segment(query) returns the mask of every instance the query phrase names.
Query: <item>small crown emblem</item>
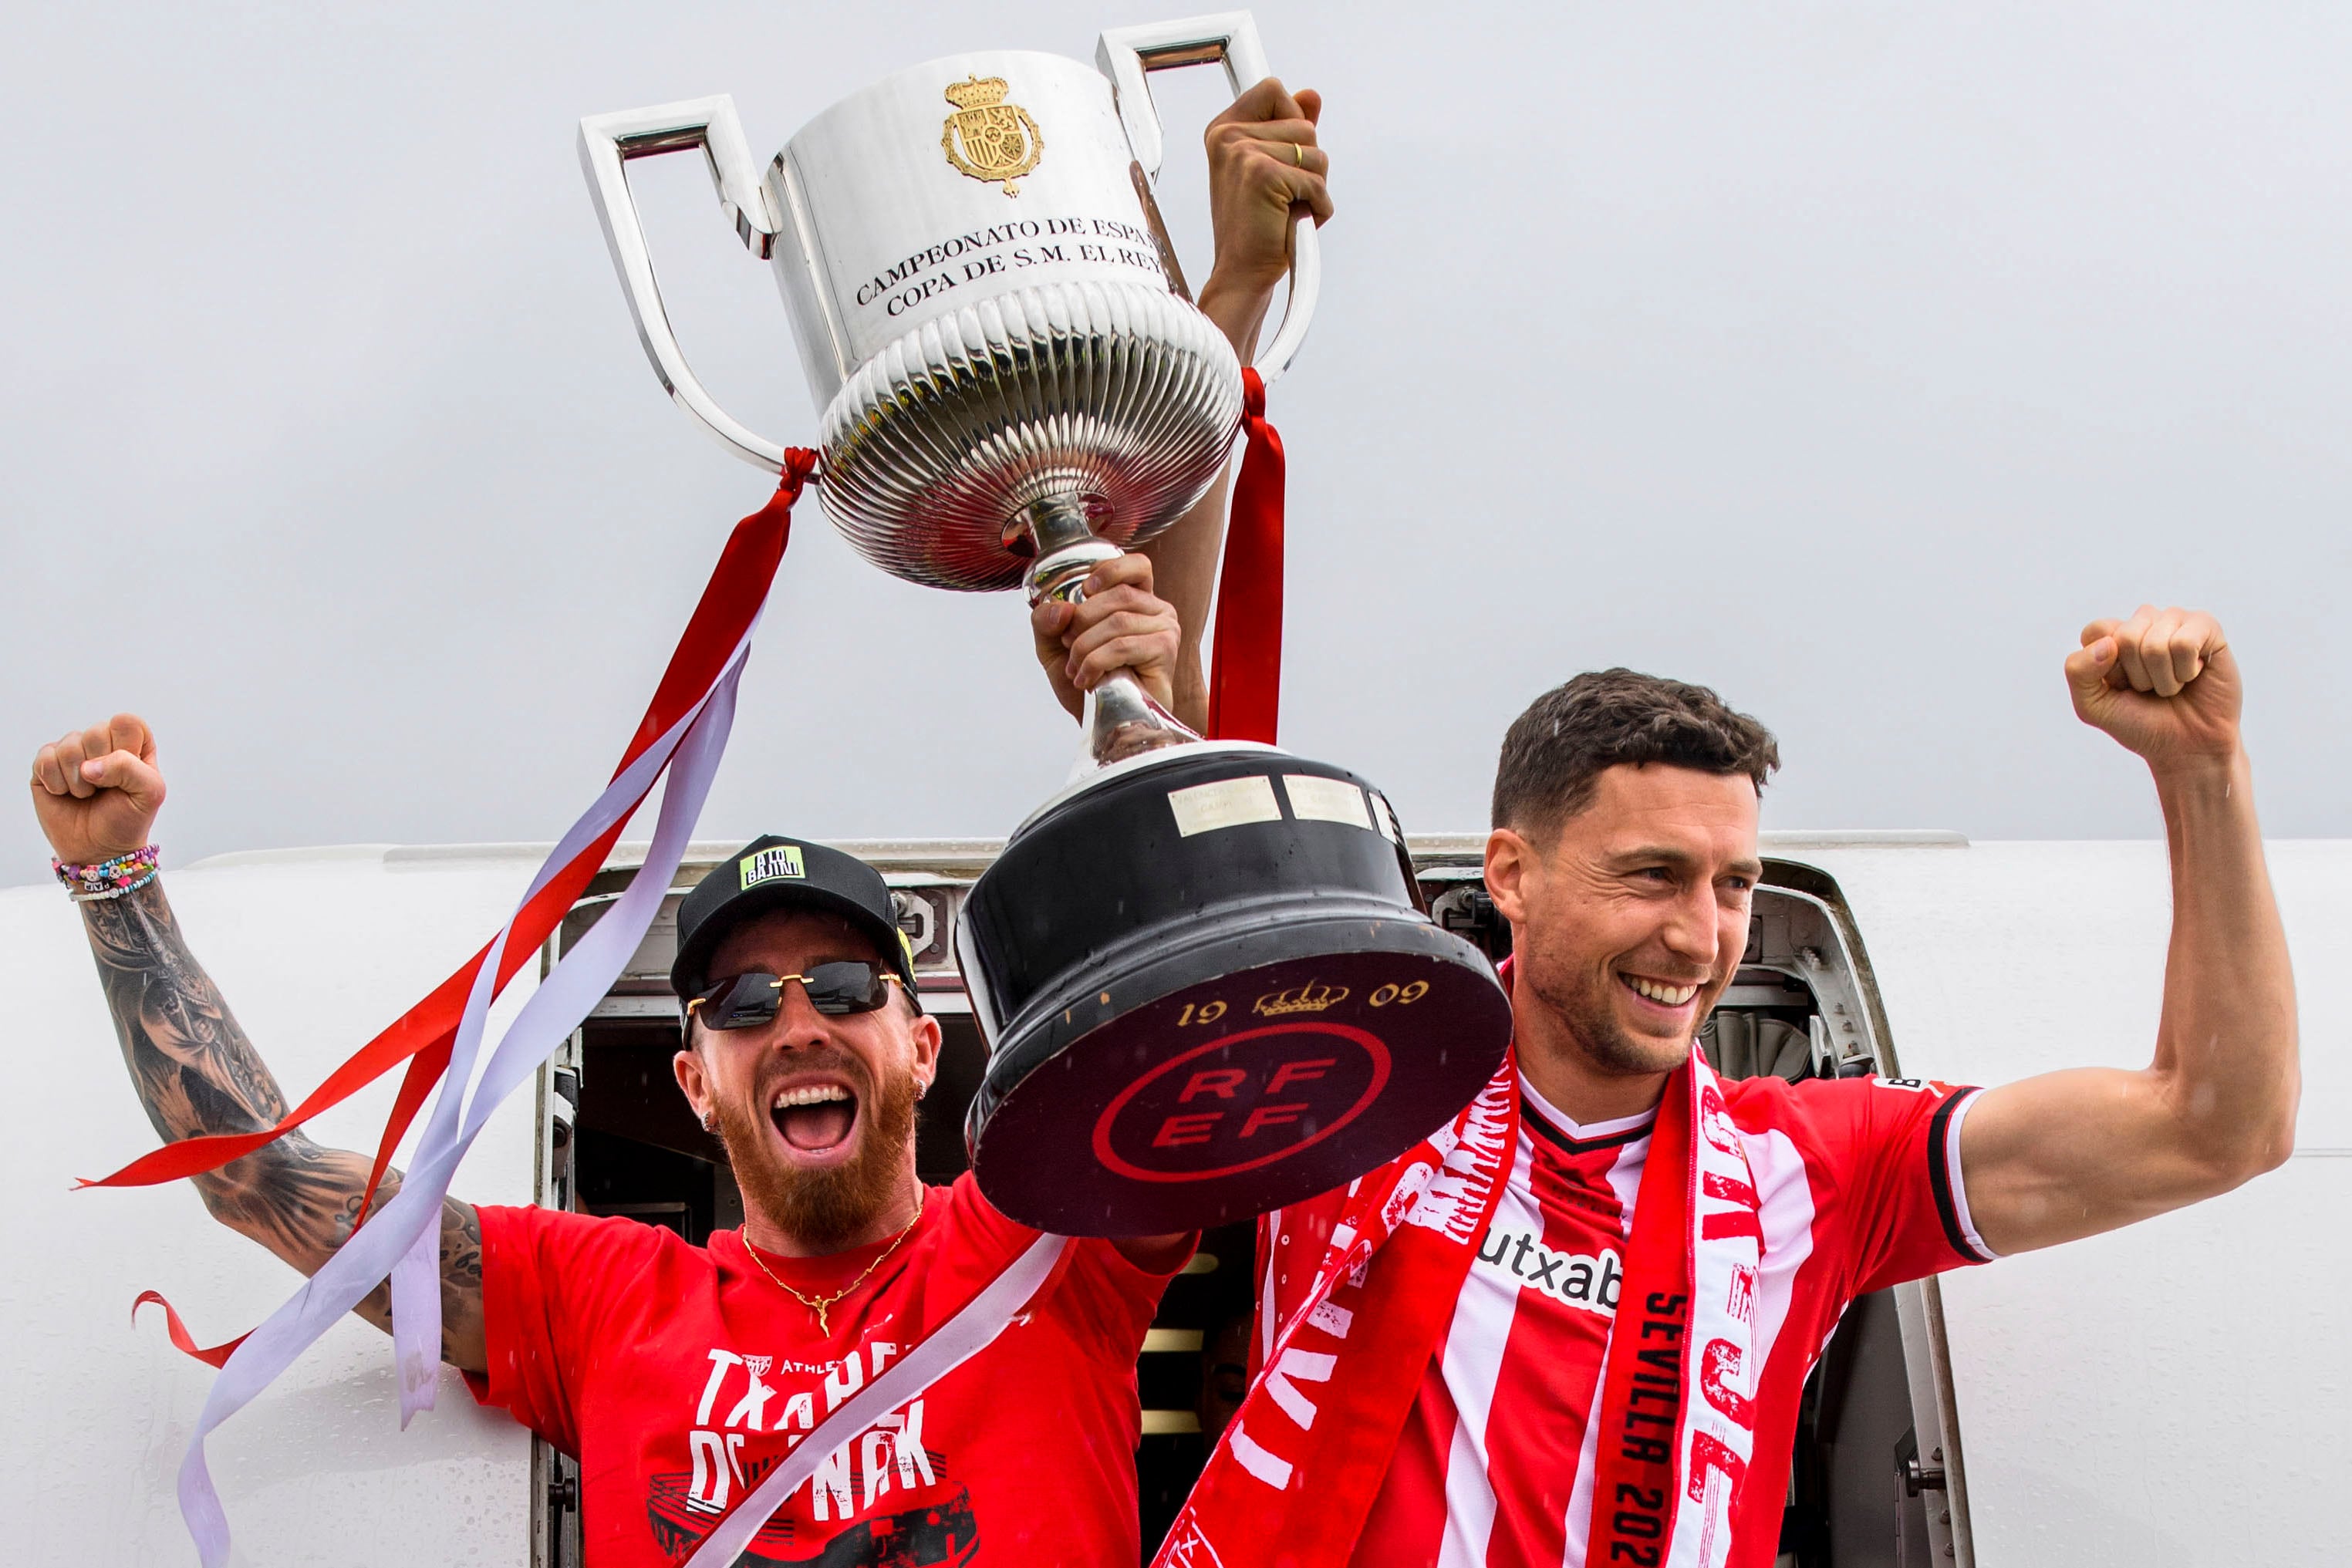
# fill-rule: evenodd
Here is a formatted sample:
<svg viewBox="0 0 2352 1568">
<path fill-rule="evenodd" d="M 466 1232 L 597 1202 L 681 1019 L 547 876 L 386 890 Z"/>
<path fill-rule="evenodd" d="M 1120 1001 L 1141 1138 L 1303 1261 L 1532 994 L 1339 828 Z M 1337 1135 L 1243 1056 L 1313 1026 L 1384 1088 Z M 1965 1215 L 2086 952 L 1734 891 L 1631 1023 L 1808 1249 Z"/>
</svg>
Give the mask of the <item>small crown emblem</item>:
<svg viewBox="0 0 2352 1568">
<path fill-rule="evenodd" d="M 1009 83 L 1003 78 L 978 78 L 975 75 L 960 83 L 952 84 L 945 89 L 945 96 L 961 109 L 970 110 L 993 106 L 1003 102 L 1009 89 Z"/>
<path fill-rule="evenodd" d="M 1017 104 L 1005 101 L 1010 86 L 1004 78 L 970 78 L 944 88 L 944 96 L 957 108 L 941 127 L 941 150 L 950 166 L 971 179 L 1000 183 L 1008 197 L 1020 194 L 1015 183 L 1036 167 L 1043 152 L 1043 136 L 1034 118 Z"/>
<path fill-rule="evenodd" d="M 1310 982 L 1294 989 L 1266 994 L 1257 998 L 1253 1010 L 1260 1016 L 1270 1017 L 1324 1011 L 1350 995 L 1348 987 L 1319 987 Z"/>
</svg>

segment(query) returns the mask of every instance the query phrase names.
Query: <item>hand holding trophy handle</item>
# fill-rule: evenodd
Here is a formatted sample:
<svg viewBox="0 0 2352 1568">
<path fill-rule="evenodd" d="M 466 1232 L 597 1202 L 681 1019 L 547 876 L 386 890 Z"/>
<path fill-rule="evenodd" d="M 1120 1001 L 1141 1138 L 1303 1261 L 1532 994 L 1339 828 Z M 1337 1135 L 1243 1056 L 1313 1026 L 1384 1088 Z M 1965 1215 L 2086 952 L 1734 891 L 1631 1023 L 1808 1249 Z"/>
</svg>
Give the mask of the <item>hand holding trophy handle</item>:
<svg viewBox="0 0 2352 1568">
<path fill-rule="evenodd" d="M 1139 168 L 1155 183 L 1164 155 L 1164 135 L 1145 78 L 1150 71 L 1222 62 L 1236 97 L 1271 74 L 1251 14 L 1231 12 L 1109 30 L 1099 36 L 1097 65 L 1113 81 L 1118 114 Z M 1288 369 L 1306 338 L 1319 296 L 1319 242 L 1313 218 L 1302 216 L 1294 226 L 1289 291 L 1284 318 L 1271 343 L 1259 352 L 1254 367 L 1268 388 Z"/>
<path fill-rule="evenodd" d="M 1080 747 L 1069 777 L 1074 782 L 1095 768 L 1171 745 L 1198 740 L 1200 737 L 1150 695 L 1129 672 L 1119 669 L 1086 692 L 1082 711 Z M 1062 496 L 1049 496 L 1028 507 L 1024 522 L 1026 533 L 1034 542 L 1038 555 L 1024 580 L 1031 607 L 1050 598 L 1073 604 L 1082 601 L 1086 581 L 1097 566 L 1125 552 L 1093 532 L 1083 507 Z"/>
<path fill-rule="evenodd" d="M 704 152 L 723 208 L 749 249 L 764 260 L 772 255 L 782 223 L 751 154 L 730 96 L 719 96 L 584 118 L 580 126 L 580 155 L 612 258 L 623 283 L 642 344 L 660 380 L 674 400 L 738 456 L 771 472 L 782 472 L 784 447 L 752 432 L 723 410 L 689 369 L 662 304 L 641 219 L 627 183 L 624 164 L 630 159 L 698 148 Z"/>
</svg>

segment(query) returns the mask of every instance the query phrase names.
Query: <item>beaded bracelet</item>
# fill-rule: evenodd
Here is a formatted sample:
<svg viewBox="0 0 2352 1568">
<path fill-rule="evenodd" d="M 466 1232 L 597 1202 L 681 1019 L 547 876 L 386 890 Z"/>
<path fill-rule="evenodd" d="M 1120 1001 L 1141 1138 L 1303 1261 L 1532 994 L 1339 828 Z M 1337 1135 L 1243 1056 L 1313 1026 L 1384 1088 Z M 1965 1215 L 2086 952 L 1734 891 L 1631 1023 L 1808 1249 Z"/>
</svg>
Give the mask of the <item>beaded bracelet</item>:
<svg viewBox="0 0 2352 1568">
<path fill-rule="evenodd" d="M 52 860 L 53 870 L 76 902 L 94 902 L 119 898 L 145 886 L 157 875 L 159 852 L 157 845 L 150 844 L 128 853 L 91 864 L 70 864 Z"/>
</svg>

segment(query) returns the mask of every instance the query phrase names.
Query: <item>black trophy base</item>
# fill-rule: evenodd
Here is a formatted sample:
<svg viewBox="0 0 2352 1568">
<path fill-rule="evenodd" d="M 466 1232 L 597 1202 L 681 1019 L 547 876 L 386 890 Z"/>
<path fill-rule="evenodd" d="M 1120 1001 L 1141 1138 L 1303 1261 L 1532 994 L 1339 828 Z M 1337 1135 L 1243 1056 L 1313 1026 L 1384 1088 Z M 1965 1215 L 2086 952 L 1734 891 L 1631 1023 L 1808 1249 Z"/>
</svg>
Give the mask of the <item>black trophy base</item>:
<svg viewBox="0 0 2352 1568">
<path fill-rule="evenodd" d="M 971 895 L 960 940 L 969 977 L 983 973 L 991 1062 L 966 1124 L 975 1177 L 990 1202 L 1019 1222 L 1067 1235 L 1160 1235 L 1224 1225 L 1339 1186 L 1404 1152 L 1453 1117 L 1497 1071 L 1510 1035 L 1509 1005 L 1483 954 L 1424 916 L 1384 802 L 1367 791 L 1368 811 L 1341 813 L 1327 784 L 1362 788 L 1349 774 L 1269 749 L 1197 746 L 1087 790 L 1027 824 Z M 1265 778 L 1283 812 L 1187 833 L 1171 817 L 1170 791 Z"/>
<path fill-rule="evenodd" d="M 1509 1030 L 1508 1006 L 1475 949 L 1465 958 L 1449 933 L 1388 916 L 1299 920 L 1295 912 L 1248 932 L 1230 932 L 1148 962 L 1077 998 L 998 1051 L 972 1113 L 974 1176 L 992 1202 L 1016 1221 L 1068 1235 L 1160 1234 L 1212 1228 L 1326 1192 L 1402 1153 L 1444 1123 L 1493 1076 Z"/>
</svg>

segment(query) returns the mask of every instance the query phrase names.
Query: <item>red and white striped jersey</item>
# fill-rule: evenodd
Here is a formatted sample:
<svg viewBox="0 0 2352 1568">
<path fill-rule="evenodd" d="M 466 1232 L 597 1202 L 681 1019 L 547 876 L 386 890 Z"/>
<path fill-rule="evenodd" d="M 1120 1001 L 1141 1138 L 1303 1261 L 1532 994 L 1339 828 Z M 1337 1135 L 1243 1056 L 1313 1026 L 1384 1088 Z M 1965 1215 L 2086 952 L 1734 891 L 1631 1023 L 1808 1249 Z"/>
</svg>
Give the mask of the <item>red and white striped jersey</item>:
<svg viewBox="0 0 2352 1568">
<path fill-rule="evenodd" d="M 1591 1521 L 1594 1429 L 1589 1422 L 1622 1280 L 1622 1257 L 1655 1113 L 1580 1127 L 1538 1098 L 1521 1080 L 1524 1115 L 1513 1168 L 1351 1558 L 1360 1568 L 1434 1563 L 1448 1568 L 1583 1563 Z M 1853 1297 L 1991 1255 L 1972 1229 L 1958 1174 L 1958 1131 L 1974 1090 L 1909 1080 L 1783 1082 L 1769 1077 L 1722 1083 L 1757 1182 L 1763 1237 L 1754 1333 L 1762 1364 L 1754 1449 L 1736 1524 L 1734 1568 L 1763 1568 L 1774 1560 L 1802 1383 Z M 1336 1214 L 1336 1196 L 1276 1214 L 1265 1279 L 1282 1314 Z"/>
</svg>

